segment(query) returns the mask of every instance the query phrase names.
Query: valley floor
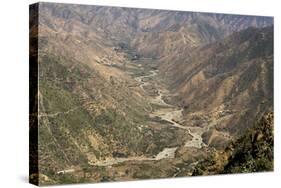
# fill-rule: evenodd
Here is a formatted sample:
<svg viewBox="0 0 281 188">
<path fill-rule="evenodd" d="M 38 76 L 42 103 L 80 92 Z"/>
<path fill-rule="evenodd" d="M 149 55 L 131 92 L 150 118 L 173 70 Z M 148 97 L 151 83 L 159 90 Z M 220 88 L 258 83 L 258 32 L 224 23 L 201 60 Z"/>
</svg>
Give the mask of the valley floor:
<svg viewBox="0 0 281 188">
<path fill-rule="evenodd" d="M 139 156 L 117 157 L 111 158 L 107 158 L 104 160 L 95 160 L 94 162 L 90 160 L 88 164 L 92 167 L 88 167 L 89 169 L 94 168 L 102 168 L 102 174 L 106 174 L 109 179 L 118 179 L 122 180 L 131 179 L 136 179 L 140 178 L 135 173 L 137 172 L 132 172 L 132 174 L 124 173 L 124 169 L 128 170 L 129 167 L 136 166 L 143 168 L 140 166 L 157 166 L 160 170 L 158 174 L 156 172 L 156 177 L 165 177 L 166 173 L 162 173 L 161 168 L 164 168 L 162 163 L 168 163 L 171 169 L 167 171 L 168 173 L 172 169 L 176 169 L 176 171 L 172 170 L 172 176 L 188 175 L 199 161 L 209 157 L 207 156 L 216 151 L 216 148 L 210 148 L 203 140 L 202 135 L 216 124 L 212 123 L 208 124 L 205 126 L 198 126 L 196 127 L 183 125 L 183 113 L 184 109 L 179 105 L 170 103 L 164 100 L 167 97 L 172 97 L 178 95 L 174 93 L 171 93 L 165 85 L 159 82 L 160 79 L 158 74 L 158 70 L 151 69 L 145 65 L 142 60 L 142 63 L 132 64 L 132 66 L 136 68 L 126 73 L 130 75 L 133 81 L 137 83 L 134 89 L 140 91 L 150 103 L 149 115 L 151 119 L 147 125 L 139 125 L 140 131 L 143 127 L 147 127 L 152 122 L 159 127 L 170 127 L 173 129 L 177 129 L 183 133 L 183 137 L 190 138 L 186 140 L 184 144 L 171 147 L 172 146 L 164 146 L 164 149 L 157 154 L 152 156 L 143 155 Z M 57 172 L 57 174 L 72 174 L 81 171 L 80 167 L 76 169 L 73 168 L 69 169 L 62 169 Z M 110 173 L 105 173 L 110 169 L 115 169 L 116 174 L 110 176 Z M 145 69 L 147 73 L 139 75 L 135 73 Z M 229 140 L 230 136 L 226 133 L 224 133 Z M 182 165 L 186 166 L 182 169 L 178 166 Z M 50 116 L 57 115 L 55 114 L 50 114 Z M 184 169 L 188 172 L 183 173 Z M 43 114 L 42 116 L 47 116 L 47 114 Z M 194 154 L 186 154 L 190 152 Z"/>
</svg>

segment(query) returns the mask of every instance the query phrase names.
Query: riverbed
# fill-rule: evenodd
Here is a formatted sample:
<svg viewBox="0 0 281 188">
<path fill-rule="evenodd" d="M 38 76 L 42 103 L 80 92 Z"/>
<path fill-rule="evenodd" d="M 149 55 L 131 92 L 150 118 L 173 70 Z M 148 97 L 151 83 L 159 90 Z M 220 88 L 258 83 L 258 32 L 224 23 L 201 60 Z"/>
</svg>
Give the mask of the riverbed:
<svg viewBox="0 0 281 188">
<path fill-rule="evenodd" d="M 168 125 L 177 128 L 187 130 L 188 134 L 192 136 L 192 139 L 187 141 L 184 145 L 184 147 L 190 147 L 201 148 L 205 145 L 203 141 L 202 136 L 204 129 L 202 128 L 197 128 L 184 126 L 180 123 L 183 118 L 182 116 L 183 108 L 179 107 L 175 105 L 166 103 L 164 99 L 166 96 L 170 96 L 172 95 L 168 90 L 164 88 L 159 86 L 160 87 L 155 89 L 157 89 L 157 95 L 149 98 L 149 102 L 152 104 L 157 104 L 158 108 L 151 112 L 150 117 L 154 118 L 157 117 L 164 121 L 166 121 Z M 98 161 L 90 165 L 101 166 L 110 166 L 115 164 L 122 163 L 128 161 L 152 161 L 165 159 L 170 158 L 175 158 L 175 153 L 178 147 L 168 147 L 165 148 L 155 156 L 151 157 L 140 156 L 136 157 L 120 158 L 115 158 L 109 159 L 102 161 Z M 150 74 L 134 77 L 134 79 L 139 83 L 139 87 L 145 92 L 147 92 L 144 86 L 147 86 L 153 83 L 149 83 L 158 76 L 158 70 L 152 70 L 148 72 Z"/>
</svg>

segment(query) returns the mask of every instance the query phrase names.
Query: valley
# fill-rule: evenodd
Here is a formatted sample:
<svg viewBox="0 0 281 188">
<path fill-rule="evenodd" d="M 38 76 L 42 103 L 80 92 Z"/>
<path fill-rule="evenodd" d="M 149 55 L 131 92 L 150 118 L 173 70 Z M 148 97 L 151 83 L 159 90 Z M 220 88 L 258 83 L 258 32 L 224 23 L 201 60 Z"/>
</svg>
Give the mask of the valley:
<svg viewBox="0 0 281 188">
<path fill-rule="evenodd" d="M 44 3 L 39 3 L 39 26 L 31 22 L 30 31 L 32 38 L 38 40 L 38 87 L 35 98 L 37 107 L 38 129 L 38 156 L 40 171 L 31 173 L 31 177 L 38 177 L 39 185 L 51 185 L 63 183 L 76 183 L 133 180 L 218 174 L 229 172 L 272 171 L 273 83 L 273 20 L 269 17 L 230 15 L 160 10 L 138 9 Z M 251 155 L 246 151 L 251 151 L 256 155 Z M 258 152 L 255 148 L 262 148 Z M 251 140 L 257 140 L 256 144 Z M 37 30 L 39 35 L 35 36 Z"/>
<path fill-rule="evenodd" d="M 129 74 L 138 82 L 139 87 L 145 92 L 143 93 L 148 93 L 144 87 L 144 86 L 148 86 L 152 85 L 155 87 L 152 89 L 156 90 L 156 96 L 146 96 L 147 99 L 148 97 L 151 105 L 157 105 L 157 109 L 151 111 L 150 117 L 155 118 L 161 120 L 162 124 L 164 123 L 168 126 L 174 127 L 178 129 L 182 129 L 187 130 L 187 133 L 192 136 L 192 139 L 188 141 L 184 144 L 184 147 L 191 147 L 200 148 L 207 144 L 203 143 L 202 135 L 204 132 L 203 128 L 195 129 L 191 130 L 191 127 L 182 126 L 179 122 L 181 121 L 183 108 L 166 103 L 163 98 L 170 95 L 169 91 L 158 85 L 155 81 L 158 75 L 156 70 L 150 70 L 148 75 L 136 76 L 131 73 Z M 117 158 L 110 159 L 105 161 L 100 161 L 89 165 L 98 166 L 111 166 L 119 163 L 123 163 L 127 161 L 149 161 L 160 160 L 168 158 L 175 158 L 175 153 L 178 147 L 173 147 L 171 148 L 165 148 L 153 157 L 145 157 L 141 156 L 137 157 Z M 138 64 L 137 69 L 143 69 L 142 64 Z M 208 126 L 204 128 L 209 128 Z"/>
</svg>

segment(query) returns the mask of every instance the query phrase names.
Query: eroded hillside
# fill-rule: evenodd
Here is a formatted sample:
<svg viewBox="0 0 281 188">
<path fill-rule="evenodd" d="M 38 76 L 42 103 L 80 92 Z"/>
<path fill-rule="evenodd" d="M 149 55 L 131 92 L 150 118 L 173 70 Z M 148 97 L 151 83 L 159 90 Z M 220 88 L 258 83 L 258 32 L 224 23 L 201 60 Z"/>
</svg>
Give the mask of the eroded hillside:
<svg viewBox="0 0 281 188">
<path fill-rule="evenodd" d="M 214 120 L 216 130 L 226 130 L 234 134 L 239 134 L 245 130 L 249 125 L 252 125 L 255 117 L 263 113 L 272 109 L 273 99 L 273 27 L 267 27 L 262 29 L 250 28 L 234 34 L 223 40 L 202 47 L 193 52 L 190 58 L 183 59 L 183 56 L 174 56 L 162 59 L 159 68 L 164 72 L 163 76 L 169 84 L 170 88 L 179 95 L 181 102 L 180 104 L 184 106 L 187 124 L 189 124 L 194 118 L 199 121 L 201 117 L 197 118 L 193 116 L 206 116 Z"/>
</svg>

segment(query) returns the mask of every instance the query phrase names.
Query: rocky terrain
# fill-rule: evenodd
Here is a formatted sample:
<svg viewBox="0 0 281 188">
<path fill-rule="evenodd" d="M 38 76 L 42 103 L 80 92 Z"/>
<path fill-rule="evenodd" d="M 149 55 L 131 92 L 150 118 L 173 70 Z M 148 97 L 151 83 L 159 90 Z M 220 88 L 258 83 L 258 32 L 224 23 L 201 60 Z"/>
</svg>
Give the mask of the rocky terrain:
<svg viewBox="0 0 281 188">
<path fill-rule="evenodd" d="M 38 54 L 38 87 L 33 106 L 39 108 L 31 116 L 31 128 L 36 128 L 34 117 L 38 116 L 38 149 L 39 173 L 32 167 L 30 178 L 32 182 L 42 185 L 143 179 L 244 172 L 268 171 L 273 169 L 273 19 L 269 17 L 247 16 L 156 10 L 43 3 L 39 3 L 39 25 L 36 26 L 36 16 L 31 16 L 30 29 L 31 42 L 38 40 L 38 52 L 32 48 L 30 54 Z"/>
<path fill-rule="evenodd" d="M 261 118 L 254 123 L 254 126 L 246 130 L 244 134 L 234 141 L 223 151 L 214 155 L 209 159 L 198 164 L 196 168 L 193 172 L 193 175 L 204 175 L 222 173 L 220 174 L 237 173 L 247 173 L 256 172 L 273 171 L 274 161 L 274 151 L 273 147 L 274 143 L 274 130 L 273 125 L 274 117 L 273 112 L 263 114 Z M 206 163 L 212 163 L 212 165 L 206 165 Z"/>
</svg>

